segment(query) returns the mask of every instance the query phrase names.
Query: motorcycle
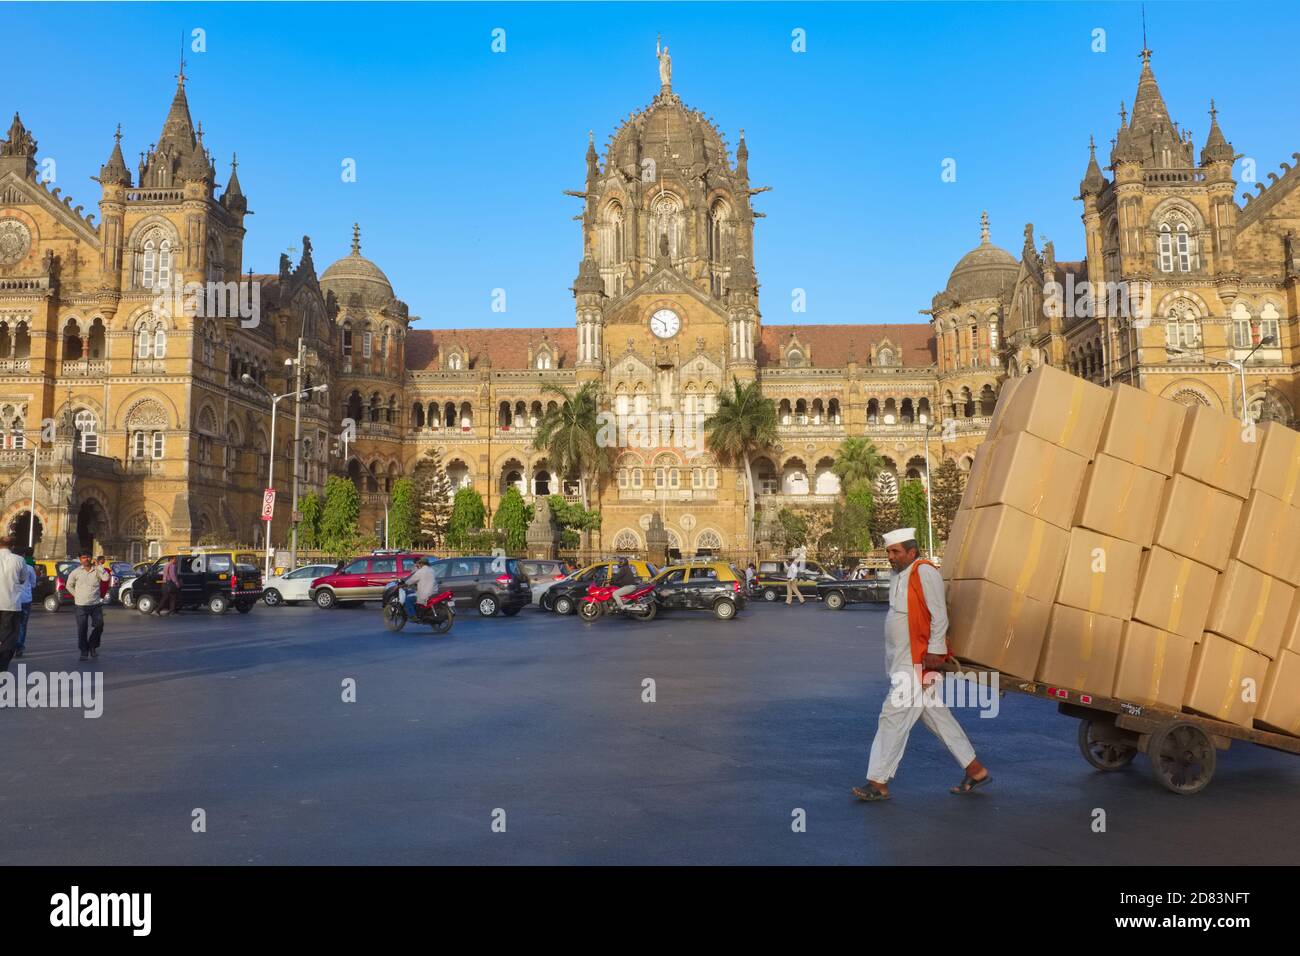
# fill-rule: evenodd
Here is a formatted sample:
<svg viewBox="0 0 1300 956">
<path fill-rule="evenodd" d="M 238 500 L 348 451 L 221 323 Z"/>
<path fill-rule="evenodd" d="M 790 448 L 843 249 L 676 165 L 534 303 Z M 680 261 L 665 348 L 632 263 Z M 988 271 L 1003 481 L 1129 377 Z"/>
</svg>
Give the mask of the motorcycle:
<svg viewBox="0 0 1300 956">
<path fill-rule="evenodd" d="M 634 591 L 625 596 L 623 608 L 619 607 L 613 596 L 618 587 L 609 585 L 590 585 L 586 594 L 579 599 L 578 613 L 582 620 L 589 623 L 604 615 L 623 615 L 638 621 L 647 622 L 651 621 L 657 616 L 658 608 L 654 586 L 648 583 L 641 585 Z"/>
<path fill-rule="evenodd" d="M 444 635 L 452 629 L 455 613 L 452 590 L 446 590 L 431 597 L 426 604 L 416 604 L 414 623 L 430 625 L 435 634 Z M 390 631 L 398 632 L 404 628 L 408 621 L 405 604 L 407 588 L 399 584 L 386 593 L 382 612 L 385 625 Z"/>
</svg>

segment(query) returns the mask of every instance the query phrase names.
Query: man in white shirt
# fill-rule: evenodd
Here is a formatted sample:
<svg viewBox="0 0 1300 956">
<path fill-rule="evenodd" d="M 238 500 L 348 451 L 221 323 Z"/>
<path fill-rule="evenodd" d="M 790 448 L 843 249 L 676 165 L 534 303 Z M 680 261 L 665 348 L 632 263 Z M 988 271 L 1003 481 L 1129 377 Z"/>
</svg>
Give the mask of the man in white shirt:
<svg viewBox="0 0 1300 956">
<path fill-rule="evenodd" d="M 404 583 L 406 589 L 405 610 L 408 619 L 415 620 L 417 603 L 423 607 L 437 592 L 437 576 L 426 558 L 421 557 L 416 562 L 416 568 L 407 578 Z"/>
<path fill-rule="evenodd" d="M 25 651 L 25 645 L 34 589 L 37 583 L 37 575 L 30 553 L 30 548 L 23 552 L 25 574 L 19 598 L 21 610 L 20 615 L 19 632 L 15 656 L 22 657 Z"/>
<path fill-rule="evenodd" d="M 890 799 L 888 785 L 901 761 L 910 732 L 918 719 L 940 738 L 966 773 L 961 783 L 950 792 L 964 795 L 991 782 L 991 776 L 978 760 L 964 731 L 938 695 L 921 693 L 924 672 L 934 670 L 950 657 L 946 640 L 948 625 L 943 580 L 935 565 L 920 558 L 915 528 L 894 530 L 883 536 L 891 569 L 889 609 L 885 624 L 886 667 L 892 683 L 881 709 L 878 730 L 871 747 L 866 783 L 853 788 L 853 794 L 860 800 L 872 802 Z"/>
<path fill-rule="evenodd" d="M 0 671 L 6 670 L 17 649 L 21 619 L 21 597 L 26 575 L 26 565 L 22 558 L 12 551 L 13 537 L 6 536 L 0 539 Z"/>
</svg>

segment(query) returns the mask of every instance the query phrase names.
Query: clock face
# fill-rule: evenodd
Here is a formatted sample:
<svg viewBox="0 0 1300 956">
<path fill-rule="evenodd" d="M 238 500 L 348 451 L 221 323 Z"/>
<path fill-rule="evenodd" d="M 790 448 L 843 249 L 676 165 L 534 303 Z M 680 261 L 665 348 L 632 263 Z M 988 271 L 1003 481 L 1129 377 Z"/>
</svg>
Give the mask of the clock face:
<svg viewBox="0 0 1300 956">
<path fill-rule="evenodd" d="M 657 310 L 650 318 L 650 328 L 653 334 L 662 339 L 672 338 L 680 330 L 681 324 L 680 317 L 670 309 Z"/>
</svg>

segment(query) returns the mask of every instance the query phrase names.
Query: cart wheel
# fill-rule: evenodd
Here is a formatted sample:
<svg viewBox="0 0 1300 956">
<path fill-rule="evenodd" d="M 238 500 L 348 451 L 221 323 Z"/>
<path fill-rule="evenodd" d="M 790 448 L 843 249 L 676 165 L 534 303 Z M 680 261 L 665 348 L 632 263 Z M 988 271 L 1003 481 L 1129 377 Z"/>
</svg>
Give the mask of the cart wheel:
<svg viewBox="0 0 1300 956">
<path fill-rule="evenodd" d="M 1149 738 L 1147 752 L 1155 779 L 1168 790 L 1180 794 L 1195 794 L 1205 788 L 1212 778 L 1216 763 L 1216 753 L 1213 743 L 1205 732 L 1194 724 L 1178 721 L 1174 721 L 1157 729 Z"/>
<path fill-rule="evenodd" d="M 1080 719 L 1078 737 L 1080 749 L 1084 757 L 1094 768 L 1104 771 L 1115 771 L 1121 769 L 1131 763 L 1138 751 L 1136 746 L 1116 740 L 1100 739 L 1093 734 L 1094 721 Z"/>
</svg>

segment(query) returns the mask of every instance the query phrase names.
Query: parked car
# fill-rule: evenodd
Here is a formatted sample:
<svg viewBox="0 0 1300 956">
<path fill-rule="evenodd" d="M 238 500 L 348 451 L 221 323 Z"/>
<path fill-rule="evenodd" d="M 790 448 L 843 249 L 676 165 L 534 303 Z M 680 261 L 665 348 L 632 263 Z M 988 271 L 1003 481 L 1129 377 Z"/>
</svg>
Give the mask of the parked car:
<svg viewBox="0 0 1300 956">
<path fill-rule="evenodd" d="M 537 604 L 543 609 L 565 615 L 574 613 L 578 605 L 578 599 L 587 592 L 588 586 L 605 584 L 617 563 L 616 558 L 591 564 L 558 582 L 553 582 L 537 596 Z M 628 559 L 633 571 L 639 581 L 649 581 L 660 570 L 652 563 L 639 559 Z"/>
<path fill-rule="evenodd" d="M 531 595 L 527 580 L 518 559 L 487 556 L 469 556 L 443 559 L 431 562 L 441 590 L 448 589 L 452 591 L 455 605 L 462 608 L 475 607 L 481 616 L 494 616 L 499 613 L 512 617 L 531 602 Z"/>
<path fill-rule="evenodd" d="M 123 585 L 138 575 L 134 566 L 124 561 L 110 561 L 109 565 L 112 576 L 110 587 L 107 597 L 107 603 L 121 603 L 121 589 Z"/>
<path fill-rule="evenodd" d="M 60 559 L 58 560 L 41 560 L 36 562 L 38 578 L 38 588 L 41 587 L 40 578 L 43 570 L 49 582 L 43 589 L 44 596 L 41 600 L 41 606 L 48 612 L 57 612 L 64 606 L 73 604 L 73 596 L 65 589 L 66 576 L 81 562 L 70 559 Z"/>
<path fill-rule="evenodd" d="M 861 603 L 887 603 L 889 599 L 890 578 L 888 573 L 873 569 L 868 569 L 861 575 L 846 579 L 830 581 L 819 581 L 816 586 L 817 594 L 830 610 L 839 610 L 848 604 Z"/>
<path fill-rule="evenodd" d="M 312 584 L 317 580 L 334 573 L 335 564 L 314 564 L 301 567 L 289 572 L 266 579 L 263 583 L 263 601 L 269 608 L 285 604 L 295 604 L 300 601 L 309 600 L 309 594 Z"/>
<path fill-rule="evenodd" d="M 786 570 L 786 562 L 778 560 L 764 560 L 759 563 L 753 587 L 753 594 L 769 602 L 773 602 L 784 597 L 787 583 Z M 805 561 L 803 570 L 799 576 L 801 591 L 805 597 L 817 595 L 816 586 L 823 582 L 832 582 L 838 580 L 825 569 L 818 561 Z"/>
<path fill-rule="evenodd" d="M 660 612 L 684 610 L 711 610 L 720 620 L 732 620 L 745 606 L 747 601 L 741 576 L 728 563 L 721 561 L 691 561 L 666 568 L 652 579 Z"/>
<path fill-rule="evenodd" d="M 388 585 L 410 574 L 414 569 L 416 560 L 424 555 L 414 553 L 379 553 L 356 558 L 337 571 L 331 570 L 309 583 L 307 595 L 318 607 L 328 610 L 345 603 L 362 603 L 367 600 L 381 600 Z"/>
<path fill-rule="evenodd" d="M 239 613 L 248 613 L 262 594 L 262 578 L 257 555 L 250 552 L 222 550 L 179 555 L 180 592 L 178 598 L 178 608 L 205 607 L 214 614 L 222 614 L 233 605 Z M 143 573 L 132 581 L 135 608 L 145 614 L 153 613 L 162 599 L 162 579 L 165 568 L 172 556 L 168 555 L 157 560 Z"/>
</svg>

